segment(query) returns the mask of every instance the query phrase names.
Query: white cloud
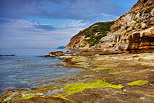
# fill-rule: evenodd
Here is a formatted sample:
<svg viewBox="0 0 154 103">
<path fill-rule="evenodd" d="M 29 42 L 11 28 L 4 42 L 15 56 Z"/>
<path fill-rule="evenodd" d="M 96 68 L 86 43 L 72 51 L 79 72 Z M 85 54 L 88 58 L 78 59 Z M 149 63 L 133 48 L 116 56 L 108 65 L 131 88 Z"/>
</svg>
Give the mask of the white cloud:
<svg viewBox="0 0 154 103">
<path fill-rule="evenodd" d="M 57 25 L 59 26 L 54 25 L 56 29 L 52 30 L 47 30 L 34 27 L 37 25 L 50 25 L 48 24 L 40 24 L 34 23 L 30 21 L 22 19 L 9 19 L 9 22 L 5 23 L 2 24 L 4 25 L 0 25 L 1 34 L 0 35 L 1 40 L 0 43 L 0 47 L 27 47 L 25 48 L 31 47 L 29 48 L 36 47 L 56 47 L 60 45 L 65 45 L 69 42 L 70 38 L 84 28 L 88 24 L 80 20 L 68 20 L 71 22 L 69 22 L 65 25 L 61 26 Z"/>
</svg>

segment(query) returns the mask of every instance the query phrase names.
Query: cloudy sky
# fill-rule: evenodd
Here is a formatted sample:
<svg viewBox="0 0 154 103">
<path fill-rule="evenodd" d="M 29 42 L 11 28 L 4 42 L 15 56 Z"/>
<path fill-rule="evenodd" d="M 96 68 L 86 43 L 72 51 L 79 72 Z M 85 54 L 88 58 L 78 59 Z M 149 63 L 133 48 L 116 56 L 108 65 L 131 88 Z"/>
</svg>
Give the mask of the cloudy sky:
<svg viewBox="0 0 154 103">
<path fill-rule="evenodd" d="M 54 48 L 60 46 L 65 45 L 69 42 L 70 38 L 81 30 L 87 27 L 96 22 L 109 21 L 115 20 L 120 16 L 129 11 L 132 6 L 138 1 L 136 0 L 0 0 L 0 48 Z"/>
</svg>

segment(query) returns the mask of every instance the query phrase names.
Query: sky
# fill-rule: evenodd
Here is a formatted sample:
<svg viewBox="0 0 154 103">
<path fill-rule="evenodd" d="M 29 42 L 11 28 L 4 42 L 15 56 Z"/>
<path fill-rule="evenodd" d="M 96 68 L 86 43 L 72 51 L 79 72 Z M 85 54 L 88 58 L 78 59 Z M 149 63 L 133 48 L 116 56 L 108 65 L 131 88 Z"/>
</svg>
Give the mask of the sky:
<svg viewBox="0 0 154 103">
<path fill-rule="evenodd" d="M 70 38 L 76 34 L 83 29 L 97 22 L 111 21 L 115 20 L 130 10 L 133 5 L 138 1 L 136 0 L 0 0 L 0 48 L 55 48 L 59 46 L 65 46 L 69 42 Z"/>
</svg>

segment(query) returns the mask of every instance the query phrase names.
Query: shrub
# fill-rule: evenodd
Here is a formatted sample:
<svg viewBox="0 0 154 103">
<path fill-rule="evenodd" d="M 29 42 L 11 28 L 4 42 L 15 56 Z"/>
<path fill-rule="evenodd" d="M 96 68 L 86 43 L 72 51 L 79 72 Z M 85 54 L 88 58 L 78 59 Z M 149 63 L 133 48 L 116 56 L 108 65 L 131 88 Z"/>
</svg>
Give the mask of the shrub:
<svg viewBox="0 0 154 103">
<path fill-rule="evenodd" d="M 110 31 L 110 27 L 114 24 L 113 20 L 112 22 L 99 22 L 92 25 L 84 30 L 79 32 L 76 36 L 81 35 L 85 35 L 86 37 L 90 37 L 90 39 L 85 39 L 85 41 L 89 44 L 91 45 L 89 46 L 93 46 L 98 43 L 101 38 L 105 36 L 106 36 L 107 32 Z M 99 33 L 96 35 L 94 34 Z"/>
</svg>

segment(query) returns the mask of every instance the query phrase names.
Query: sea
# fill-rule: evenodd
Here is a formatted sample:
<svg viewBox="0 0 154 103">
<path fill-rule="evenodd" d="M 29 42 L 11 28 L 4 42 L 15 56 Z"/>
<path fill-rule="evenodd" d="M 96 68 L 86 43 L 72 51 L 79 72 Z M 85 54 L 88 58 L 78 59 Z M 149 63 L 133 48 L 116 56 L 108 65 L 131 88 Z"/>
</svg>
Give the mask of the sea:
<svg viewBox="0 0 154 103">
<path fill-rule="evenodd" d="M 53 81 L 55 81 L 61 79 L 65 79 L 70 78 L 76 76 L 78 72 L 82 71 L 81 69 L 77 68 L 64 68 L 66 67 L 55 65 L 58 64 L 63 64 L 63 62 L 56 57 L 51 57 L 47 58 L 41 57 L 40 56 L 48 54 L 49 52 L 58 51 L 65 51 L 63 52 L 67 51 L 63 49 L 52 49 L 48 48 L 42 49 L 6 49 L 0 48 L 0 55 L 11 54 L 17 55 L 15 56 L 0 56 L 0 94 L 4 93 L 7 90 L 11 88 L 28 89 L 35 88 L 43 86 L 48 85 Z"/>
</svg>

